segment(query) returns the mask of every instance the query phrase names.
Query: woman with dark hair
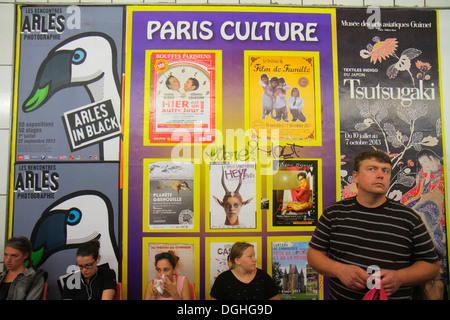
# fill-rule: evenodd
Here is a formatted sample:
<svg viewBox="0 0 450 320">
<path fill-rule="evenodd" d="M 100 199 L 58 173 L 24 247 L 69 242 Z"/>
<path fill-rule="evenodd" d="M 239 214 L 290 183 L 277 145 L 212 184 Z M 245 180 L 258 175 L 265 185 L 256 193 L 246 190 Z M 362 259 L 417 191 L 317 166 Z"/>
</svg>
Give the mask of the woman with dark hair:
<svg viewBox="0 0 450 320">
<path fill-rule="evenodd" d="M 231 264 L 231 269 L 222 273 L 217 277 L 211 290 L 211 299 L 216 300 L 280 300 L 277 288 L 271 277 L 264 271 L 256 267 L 256 260 L 254 247 L 252 244 L 244 242 L 236 242 L 232 247 L 229 254 L 229 261 Z"/>
<path fill-rule="evenodd" d="M 35 269 L 31 266 L 31 262 L 30 258 L 31 254 L 31 242 L 25 237 L 11 237 L 6 243 L 4 254 L 4 262 L 6 270 L 0 274 L 0 300 L 39 300 L 41 296 L 47 276 L 47 271 L 40 269 Z"/>
<path fill-rule="evenodd" d="M 109 268 L 107 265 L 97 265 L 100 259 L 99 251 L 100 247 L 100 244 L 97 238 L 81 245 L 78 249 L 76 255 L 76 262 L 80 270 L 81 278 L 78 286 L 69 286 L 65 284 L 62 295 L 62 299 L 73 300 L 112 300 L 114 297 L 116 289 L 116 275 L 114 270 Z"/>
<path fill-rule="evenodd" d="M 149 281 L 145 293 L 144 300 L 192 300 L 188 278 L 184 276 L 176 274 L 178 265 L 179 257 L 172 251 L 167 252 L 163 252 L 155 255 L 155 265 L 157 276 L 157 278 Z"/>
</svg>

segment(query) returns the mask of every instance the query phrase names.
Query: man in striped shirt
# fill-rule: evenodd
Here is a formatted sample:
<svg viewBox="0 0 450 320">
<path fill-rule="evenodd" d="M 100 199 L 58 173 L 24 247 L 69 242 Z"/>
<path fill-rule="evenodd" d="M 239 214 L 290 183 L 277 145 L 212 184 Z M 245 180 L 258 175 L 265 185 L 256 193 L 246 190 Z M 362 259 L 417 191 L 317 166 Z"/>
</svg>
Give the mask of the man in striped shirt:
<svg viewBox="0 0 450 320">
<path fill-rule="evenodd" d="M 413 287 L 434 277 L 439 271 L 438 257 L 429 234 L 421 218 L 411 209 L 386 197 L 390 182 L 392 165 L 389 157 L 381 151 L 370 150 L 362 152 L 355 157 L 353 176 L 358 188 L 357 196 L 337 202 L 326 209 L 320 218 L 311 240 L 308 255 L 308 264 L 320 273 L 329 278 L 329 299 L 352 299 L 361 300 L 367 291 L 373 277 L 367 270 L 379 269 L 383 287 L 389 299 L 411 299 Z"/>
</svg>

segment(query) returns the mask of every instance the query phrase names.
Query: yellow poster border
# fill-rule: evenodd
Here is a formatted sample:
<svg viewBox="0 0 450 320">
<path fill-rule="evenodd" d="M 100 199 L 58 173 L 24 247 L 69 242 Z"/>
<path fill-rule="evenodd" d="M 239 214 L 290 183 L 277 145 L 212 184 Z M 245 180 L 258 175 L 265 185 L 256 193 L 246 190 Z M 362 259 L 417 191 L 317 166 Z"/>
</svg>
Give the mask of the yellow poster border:
<svg viewBox="0 0 450 320">
<path fill-rule="evenodd" d="M 258 12 L 281 13 L 303 13 L 326 14 L 335 14 L 335 8 L 308 7 L 310 8 L 287 7 L 261 6 L 253 6 L 249 5 L 241 6 L 223 6 L 225 5 L 212 6 L 198 5 L 182 5 L 178 6 L 170 5 L 156 5 L 152 6 L 138 5 L 127 6 L 127 11 L 133 12 L 146 11 L 179 11 L 202 12 L 212 11 L 215 12 Z M 129 20 L 130 26 L 131 28 L 131 21 Z"/>
<path fill-rule="evenodd" d="M 15 196 L 14 187 L 15 170 L 16 150 L 16 141 L 18 105 L 18 90 L 20 62 L 21 34 L 19 30 L 21 30 L 21 9 L 22 5 L 17 5 L 16 10 L 17 17 L 16 20 L 16 35 L 15 54 L 14 85 L 14 92 L 12 118 L 11 139 L 10 162 L 10 178 L 9 176 L 10 183 L 9 188 L 10 192 L 9 197 L 9 217 L 8 226 L 7 230 L 8 238 L 12 237 L 13 222 L 14 208 L 14 194 Z"/>
<path fill-rule="evenodd" d="M 272 190 L 273 186 L 273 167 L 270 163 L 267 168 L 268 173 L 267 184 L 267 197 L 269 200 L 269 207 L 267 211 L 267 231 L 307 231 L 314 231 L 316 226 L 305 226 L 301 225 L 297 226 L 273 226 L 273 194 Z M 318 176 L 317 179 L 317 222 L 322 214 L 322 208 L 323 196 L 322 187 L 323 183 L 322 178 L 323 173 L 322 162 L 321 158 L 295 158 L 291 159 L 287 159 L 285 160 L 300 161 L 317 161 Z"/>
<path fill-rule="evenodd" d="M 302 146 L 322 146 L 323 143 L 322 138 L 322 121 L 321 116 L 322 112 L 320 76 L 320 53 L 317 51 L 270 51 L 248 50 L 244 50 L 244 75 L 245 97 L 245 131 L 254 130 L 254 129 L 250 127 L 250 98 L 249 85 L 250 87 L 249 78 L 249 55 L 256 55 L 278 57 L 282 56 L 297 57 L 314 57 L 314 83 L 315 91 L 314 89 L 315 108 L 314 112 L 315 116 L 315 121 L 316 139 L 311 141 L 295 140 L 295 144 Z M 279 145 L 284 146 L 292 143 L 292 140 L 281 140 L 279 141 L 275 140 Z M 263 128 L 268 131 L 271 129 Z M 260 142 L 262 141 L 256 140 Z"/>
<path fill-rule="evenodd" d="M 143 180 L 142 209 L 142 214 L 143 232 L 161 233 L 178 232 L 186 233 L 187 232 L 200 232 L 200 216 L 201 212 L 200 207 L 200 196 L 201 188 L 200 184 L 201 178 L 200 179 L 201 170 L 200 165 L 196 164 L 195 163 L 194 159 L 178 158 L 176 160 L 168 158 L 143 158 L 143 172 L 142 176 Z M 193 192 L 194 208 L 194 225 L 192 229 L 174 228 L 169 228 L 153 229 L 149 227 L 149 179 L 149 175 L 148 166 L 149 164 L 157 161 L 190 162 L 194 165 L 194 188 Z"/>
<path fill-rule="evenodd" d="M 238 232 L 261 232 L 262 228 L 260 199 L 261 199 L 261 173 L 260 163 L 256 161 L 210 161 L 204 165 L 204 174 L 205 178 L 204 182 L 205 186 L 205 199 L 204 203 L 205 225 L 205 232 L 219 232 L 223 233 Z M 211 195 L 210 190 L 210 163 L 255 163 L 256 181 L 256 198 L 252 200 L 256 201 L 256 211 L 255 215 L 256 223 L 256 228 L 211 228 L 210 225 L 211 221 L 210 210 L 210 199 Z"/>
<path fill-rule="evenodd" d="M 211 243 L 219 243 L 228 242 L 232 243 L 239 242 L 245 242 L 250 243 L 255 242 L 257 245 L 256 251 L 257 265 L 258 268 L 261 268 L 262 264 L 262 236 L 234 237 L 214 237 L 205 237 L 205 247 L 204 249 L 205 253 L 205 257 L 204 261 L 205 265 L 205 300 L 211 300 L 210 293 L 210 289 L 211 285 L 210 278 L 211 270 L 210 266 L 211 252 L 210 247 Z"/>
<path fill-rule="evenodd" d="M 273 264 L 272 255 L 272 244 L 275 242 L 297 242 L 301 241 L 306 242 L 310 242 L 312 236 L 267 236 L 267 273 L 272 277 L 272 262 Z M 324 279 L 322 275 L 318 273 L 318 284 L 319 296 L 319 300 L 324 300 Z"/>
<path fill-rule="evenodd" d="M 142 240 L 142 298 L 144 298 L 147 285 L 150 280 L 148 278 L 148 267 L 154 267 L 154 265 L 149 266 L 148 261 L 148 245 L 152 243 L 172 244 L 179 243 L 194 244 L 194 260 L 196 264 L 200 263 L 200 239 L 197 237 L 143 237 Z M 195 281 L 193 283 L 191 278 L 187 280 L 195 285 L 195 291 L 196 299 L 199 300 L 200 294 L 199 290 L 200 280 L 200 268 L 199 266 L 195 268 Z"/>
<path fill-rule="evenodd" d="M 437 43 L 437 47 L 439 66 L 439 88 L 443 89 L 442 70 L 442 61 L 440 33 L 439 23 L 440 15 L 440 10 L 436 10 L 436 21 Z M 445 210 L 445 218 L 446 224 L 445 223 L 446 240 L 448 244 L 450 240 L 449 227 L 449 219 L 450 215 L 448 210 L 449 206 L 448 201 L 448 192 L 444 192 Z M 442 120 L 441 126 L 442 134 L 442 145 L 443 153 L 446 154 L 446 144 L 445 137 L 446 139 L 445 128 L 445 124 Z M 444 172 L 448 173 L 447 157 L 445 155 L 442 160 L 443 162 Z M 441 116 L 444 117 L 444 100 L 441 93 L 440 101 L 441 107 Z M 445 190 L 448 190 L 448 178 L 447 174 L 444 174 L 444 180 Z M 447 258 L 450 253 L 450 247 L 447 246 Z M 446 276 L 450 276 L 450 271 L 448 271 Z"/>
</svg>

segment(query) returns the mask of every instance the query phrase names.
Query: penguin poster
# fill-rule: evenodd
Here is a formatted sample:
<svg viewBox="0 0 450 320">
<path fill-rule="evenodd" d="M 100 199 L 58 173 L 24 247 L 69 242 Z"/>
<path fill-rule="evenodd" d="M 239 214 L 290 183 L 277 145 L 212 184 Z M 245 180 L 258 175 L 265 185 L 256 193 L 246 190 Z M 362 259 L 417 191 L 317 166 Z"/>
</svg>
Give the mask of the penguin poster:
<svg viewBox="0 0 450 320">
<path fill-rule="evenodd" d="M 114 269 L 119 277 L 119 253 L 118 249 L 119 231 L 119 163 L 64 163 L 42 164 L 24 163 L 15 165 L 12 230 L 12 234 L 25 236 L 30 239 L 32 246 L 31 260 L 33 265 L 47 271 L 49 275 L 48 281 L 49 287 L 48 299 L 58 299 L 60 294 L 57 284 L 58 277 L 75 271 L 76 250 L 79 245 L 95 238 L 100 241 L 100 260 L 99 264 L 108 263 L 110 268 Z"/>
<path fill-rule="evenodd" d="M 123 7 L 89 6 L 21 6 L 18 12 L 18 26 L 17 49 L 18 65 L 16 76 L 15 106 L 17 118 L 14 124 L 15 134 L 16 161 L 119 161 L 121 132 L 121 86 L 123 26 Z"/>
</svg>

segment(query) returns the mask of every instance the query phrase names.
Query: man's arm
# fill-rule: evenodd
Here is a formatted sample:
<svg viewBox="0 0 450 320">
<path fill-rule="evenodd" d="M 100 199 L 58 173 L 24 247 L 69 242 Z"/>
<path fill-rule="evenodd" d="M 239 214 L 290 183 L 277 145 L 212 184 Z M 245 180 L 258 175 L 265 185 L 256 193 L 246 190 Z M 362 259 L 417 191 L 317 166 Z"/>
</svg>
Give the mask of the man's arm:
<svg viewBox="0 0 450 320">
<path fill-rule="evenodd" d="M 324 276 L 331 278 L 337 278 L 348 288 L 356 290 L 364 290 L 367 286 L 367 280 L 369 277 L 368 273 L 360 267 L 341 263 L 333 260 L 328 257 L 326 252 L 317 250 L 309 247 L 307 255 L 308 264 L 315 270 Z"/>
<path fill-rule="evenodd" d="M 389 270 L 382 270 L 380 274 L 385 291 L 388 296 L 392 294 L 397 291 L 400 286 L 414 286 L 425 282 L 429 280 L 434 278 L 439 272 L 440 265 L 439 261 L 434 263 L 430 263 L 425 261 L 418 261 L 409 267 L 395 271 Z"/>
</svg>

